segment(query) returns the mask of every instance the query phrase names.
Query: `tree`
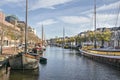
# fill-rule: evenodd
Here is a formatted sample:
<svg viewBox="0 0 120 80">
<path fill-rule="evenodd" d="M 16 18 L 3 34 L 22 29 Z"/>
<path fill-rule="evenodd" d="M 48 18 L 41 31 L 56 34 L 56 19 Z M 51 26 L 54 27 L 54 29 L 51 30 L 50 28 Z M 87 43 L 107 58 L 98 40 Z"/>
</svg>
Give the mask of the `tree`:
<svg viewBox="0 0 120 80">
<path fill-rule="evenodd" d="M 104 47 L 104 42 L 107 41 L 107 42 L 110 41 L 111 35 L 111 31 L 108 29 L 103 30 L 105 31 L 100 31 L 96 32 L 96 36 L 98 41 L 101 41 L 101 46 Z"/>
</svg>

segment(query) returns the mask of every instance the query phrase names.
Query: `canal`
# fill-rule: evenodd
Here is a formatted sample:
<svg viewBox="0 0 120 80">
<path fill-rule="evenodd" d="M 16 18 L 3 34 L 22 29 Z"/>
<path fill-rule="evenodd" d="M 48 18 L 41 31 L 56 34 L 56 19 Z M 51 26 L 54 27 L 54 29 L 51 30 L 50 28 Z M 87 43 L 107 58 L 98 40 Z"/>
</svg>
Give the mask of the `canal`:
<svg viewBox="0 0 120 80">
<path fill-rule="evenodd" d="M 11 71 L 8 80 L 120 80 L 120 71 L 117 70 L 107 65 L 102 64 L 91 60 L 86 58 L 87 57 L 82 56 L 76 51 L 67 49 L 63 49 L 58 47 L 47 47 L 47 49 L 44 54 L 44 58 L 45 57 L 48 59 L 47 64 L 41 65 L 40 63 L 40 68 L 39 70 L 31 71 Z M 2 80 L 4 80 L 3 78 Z"/>
</svg>

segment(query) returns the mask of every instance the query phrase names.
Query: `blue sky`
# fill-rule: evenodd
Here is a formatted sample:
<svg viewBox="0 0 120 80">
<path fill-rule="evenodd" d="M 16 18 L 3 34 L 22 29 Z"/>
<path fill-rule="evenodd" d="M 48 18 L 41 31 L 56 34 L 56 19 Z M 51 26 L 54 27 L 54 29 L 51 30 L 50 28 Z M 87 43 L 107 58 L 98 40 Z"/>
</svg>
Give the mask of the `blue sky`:
<svg viewBox="0 0 120 80">
<path fill-rule="evenodd" d="M 93 16 L 94 0 L 28 0 L 29 4 L 28 20 L 28 24 L 34 28 L 36 29 L 37 33 L 38 36 L 41 37 L 41 26 L 43 23 L 45 35 L 47 39 L 56 37 L 56 36 L 60 37 L 64 34 L 62 34 L 63 26 L 65 29 L 65 35 L 68 36 L 72 36 L 76 35 L 81 32 L 89 30 L 94 30 L 93 20 Z M 97 28 L 102 27 L 114 27 L 117 19 L 116 19 L 119 15 L 117 14 L 119 9 L 120 4 L 120 0 L 96 0 L 97 8 Z M 13 14 L 17 16 L 18 16 L 19 19 L 24 21 L 25 19 L 25 0 L 0 0 L 0 10 L 4 12 L 6 15 Z M 119 16 L 118 21 L 117 26 L 120 26 L 120 17 Z"/>
</svg>

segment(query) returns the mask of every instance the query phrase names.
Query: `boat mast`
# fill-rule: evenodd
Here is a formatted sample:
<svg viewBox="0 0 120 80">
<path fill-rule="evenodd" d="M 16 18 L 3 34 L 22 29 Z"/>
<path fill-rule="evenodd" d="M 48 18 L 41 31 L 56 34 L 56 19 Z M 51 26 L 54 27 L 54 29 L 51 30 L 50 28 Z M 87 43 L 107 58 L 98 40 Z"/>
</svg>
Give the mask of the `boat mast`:
<svg viewBox="0 0 120 80">
<path fill-rule="evenodd" d="M 2 20 L 1 33 L 1 46 L 0 53 L 2 56 L 3 48 L 3 38 L 4 34 L 3 25 L 3 20 Z M 3 13 L 2 16 L 3 18 Z"/>
<path fill-rule="evenodd" d="M 1 30 L 1 46 L 0 53 L 2 56 L 3 48 L 3 41 L 4 31 Z M 2 27 L 3 27 L 3 26 L 2 25 Z"/>
<path fill-rule="evenodd" d="M 94 43 L 94 48 L 97 48 L 96 43 L 96 0 L 94 0 L 94 28 L 95 32 Z"/>
<path fill-rule="evenodd" d="M 42 47 L 43 45 L 43 40 L 44 42 L 43 37 L 44 39 L 43 35 L 44 31 L 43 33 L 44 28 L 43 30 L 43 23 L 42 26 Z"/>
<path fill-rule="evenodd" d="M 27 18 L 28 12 L 28 0 L 26 0 L 26 17 L 25 21 L 26 19 L 25 28 L 25 53 L 27 53 L 27 39 L 28 37 L 27 34 L 28 36 L 27 31 L 27 20 L 28 16 Z"/>
<path fill-rule="evenodd" d="M 118 23 L 119 19 L 120 9 L 120 5 L 119 3 L 118 10 L 116 18 L 115 27 L 119 27 Z M 114 49 L 116 45 L 116 40 L 117 42 L 118 40 L 118 45 L 116 46 L 119 46 L 119 39 L 117 40 L 117 31 L 114 30 L 114 36 L 115 34 L 114 43 Z"/>
<path fill-rule="evenodd" d="M 63 26 L 63 46 L 64 48 L 65 40 L 65 28 Z"/>
</svg>

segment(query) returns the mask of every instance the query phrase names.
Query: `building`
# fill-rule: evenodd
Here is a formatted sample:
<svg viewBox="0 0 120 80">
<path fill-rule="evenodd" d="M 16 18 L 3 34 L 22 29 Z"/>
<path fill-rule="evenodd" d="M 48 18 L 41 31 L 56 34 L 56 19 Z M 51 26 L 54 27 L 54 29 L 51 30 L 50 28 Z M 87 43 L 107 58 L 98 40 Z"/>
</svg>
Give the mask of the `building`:
<svg viewBox="0 0 120 80">
<path fill-rule="evenodd" d="M 14 25 L 16 25 L 18 23 L 16 22 L 20 20 L 16 17 L 18 16 L 12 15 L 7 16 L 5 17 L 5 21 L 6 21 Z"/>
<path fill-rule="evenodd" d="M 33 28 L 29 26 L 28 29 L 28 31 L 36 35 L 36 30 Z"/>
<path fill-rule="evenodd" d="M 5 14 L 4 13 L 0 11 L 0 22 L 4 22 L 5 18 Z"/>
<path fill-rule="evenodd" d="M 10 34 L 6 32 L 10 31 L 7 29 L 14 29 L 12 33 L 14 34 L 14 31 L 17 31 L 18 34 L 20 30 L 20 28 L 19 28 L 15 25 L 14 25 L 9 22 L 5 20 L 5 14 L 2 12 L 0 12 L 0 29 L 1 31 L 0 32 L 4 31 L 2 30 L 5 29 L 4 32 L 5 33 L 0 35 L 3 36 L 1 35 L 5 36 L 3 38 L 3 42 L 4 46 L 8 46 L 12 44 L 10 43 L 14 41 L 15 43 L 15 40 L 11 40 L 13 39 L 11 37 L 7 35 L 6 36 L 3 34 Z M 6 30 L 5 28 L 6 26 Z M 15 33 L 15 35 L 16 35 L 16 34 Z M 18 42 L 19 42 L 19 41 L 18 40 Z"/>
<path fill-rule="evenodd" d="M 120 27 L 113 27 L 112 29 L 111 27 L 112 34 L 111 39 L 112 47 L 117 48 L 115 49 L 120 49 Z"/>
</svg>

